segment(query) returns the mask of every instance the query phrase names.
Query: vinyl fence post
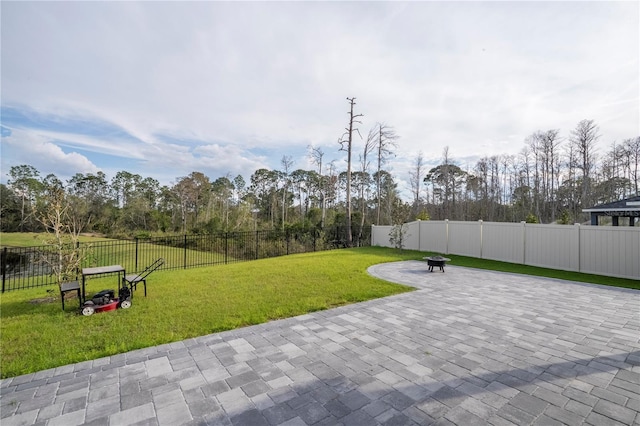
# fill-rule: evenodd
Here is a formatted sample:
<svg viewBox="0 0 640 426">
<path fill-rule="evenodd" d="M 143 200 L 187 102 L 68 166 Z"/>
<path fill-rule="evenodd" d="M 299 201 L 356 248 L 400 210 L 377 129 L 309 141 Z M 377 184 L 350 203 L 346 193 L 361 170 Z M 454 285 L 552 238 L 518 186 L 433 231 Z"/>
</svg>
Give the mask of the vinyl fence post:
<svg viewBox="0 0 640 426">
<path fill-rule="evenodd" d="M 484 244 L 483 237 L 483 220 L 480 220 L 478 221 L 479 225 L 479 229 L 480 247 L 480 259 L 484 258 L 483 257 L 483 242 Z"/>
<path fill-rule="evenodd" d="M 526 223 L 525 221 L 521 221 L 522 229 L 522 264 L 526 264 L 527 259 L 526 254 L 526 231 L 527 233 L 526 227 Z"/>
<path fill-rule="evenodd" d="M 574 240 L 575 248 L 575 257 L 573 261 L 574 265 L 574 269 L 578 272 L 582 272 L 581 257 L 581 253 L 582 249 L 581 244 L 581 227 L 580 223 L 574 223 L 575 236 Z M 633 221 L 633 218 L 629 219 Z"/>
<path fill-rule="evenodd" d="M 445 219 L 445 224 L 446 246 L 446 250 L 445 254 L 449 254 L 449 220 L 447 219 Z"/>
</svg>

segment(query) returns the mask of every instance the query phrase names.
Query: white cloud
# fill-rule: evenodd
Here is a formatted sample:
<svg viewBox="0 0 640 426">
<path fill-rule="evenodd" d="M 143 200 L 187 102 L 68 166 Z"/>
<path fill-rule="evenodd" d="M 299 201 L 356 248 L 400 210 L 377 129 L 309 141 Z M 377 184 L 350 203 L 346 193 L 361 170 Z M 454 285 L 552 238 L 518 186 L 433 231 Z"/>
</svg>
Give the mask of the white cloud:
<svg viewBox="0 0 640 426">
<path fill-rule="evenodd" d="M 11 135 L 2 137 L 1 141 L 2 149 L 2 164 L 3 176 L 7 174 L 12 166 L 24 164 L 32 165 L 38 170 L 56 174 L 60 178 L 68 178 L 77 173 L 96 173 L 100 169 L 84 156 L 76 152 L 66 153 L 48 136 L 29 131 L 13 130 Z M 12 163 L 6 162 L 7 158 L 11 159 Z"/>
<path fill-rule="evenodd" d="M 336 143 L 347 122 L 347 96 L 357 96 L 357 113 L 363 113 L 361 131 L 364 135 L 376 121 L 388 122 L 401 136 L 394 171 L 406 175 L 406 165 L 420 149 L 428 159 L 438 160 L 445 145 L 454 156 L 463 157 L 518 153 L 526 136 L 539 129 L 559 128 L 564 136 L 582 119 L 594 119 L 602 127 L 602 150 L 613 141 L 639 135 L 639 26 L 638 3 L 556 2 L 277 3 L 173 2 L 8 3 L 3 5 L 2 102 L 56 115 L 61 119 L 79 117 L 109 123 L 130 136 L 56 134 L 40 130 L 52 142 L 64 140 L 67 146 L 139 161 L 140 170 L 158 176 L 174 172 L 165 181 L 198 169 L 212 174 L 242 173 L 247 177 L 258 167 L 278 167 L 281 156 L 302 153 L 310 143 L 324 148 L 328 159 L 343 158 Z M 118 168 L 118 164 L 97 164 L 103 169 Z"/>
</svg>

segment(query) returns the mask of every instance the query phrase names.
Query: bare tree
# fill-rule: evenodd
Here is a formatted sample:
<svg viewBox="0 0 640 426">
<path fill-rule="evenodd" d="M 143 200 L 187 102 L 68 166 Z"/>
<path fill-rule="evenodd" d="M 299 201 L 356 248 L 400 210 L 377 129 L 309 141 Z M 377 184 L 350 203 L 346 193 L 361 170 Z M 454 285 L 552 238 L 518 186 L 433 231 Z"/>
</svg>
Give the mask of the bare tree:
<svg viewBox="0 0 640 426">
<path fill-rule="evenodd" d="M 640 149 L 640 137 L 634 137 L 636 138 L 631 138 L 624 141 L 625 150 L 628 157 L 630 161 L 630 179 L 636 196 L 640 195 Z"/>
<path fill-rule="evenodd" d="M 631 152 L 627 149 L 627 145 L 624 143 L 616 145 L 614 142 L 614 149 L 612 153 L 615 161 L 617 178 L 620 179 L 623 184 L 621 186 L 621 198 L 626 198 L 631 193 L 633 193 L 633 184 L 631 180 Z"/>
<path fill-rule="evenodd" d="M 353 133 L 356 132 L 360 134 L 358 128 L 353 126 L 361 123 L 362 122 L 356 119 L 363 116 L 363 114 L 354 115 L 355 96 L 352 98 L 347 98 L 350 104 L 349 119 L 348 127 L 345 128 L 345 132 L 339 141 L 342 151 L 347 151 L 347 165 L 346 188 L 346 216 L 347 238 L 347 246 L 351 248 L 353 239 L 351 228 L 351 184 L 352 162 L 352 153 Z"/>
<path fill-rule="evenodd" d="M 578 159 L 577 161 L 576 147 L 571 143 L 565 147 L 565 158 L 566 176 L 562 186 L 562 193 L 564 200 L 564 202 L 568 207 L 573 219 L 577 220 L 580 213 L 580 197 L 578 188 L 577 169 Z"/>
<path fill-rule="evenodd" d="M 541 170 L 540 161 L 541 157 L 540 153 L 542 149 L 541 146 L 542 132 L 538 131 L 531 135 L 525 140 L 531 153 L 531 158 L 533 162 L 533 205 L 535 212 L 535 216 L 539 219 L 541 215 L 540 197 L 541 191 Z"/>
<path fill-rule="evenodd" d="M 599 129 L 594 120 L 581 120 L 571 133 L 570 142 L 574 147 L 578 161 L 576 168 L 582 172 L 581 189 L 581 203 L 582 207 L 588 207 L 592 202 L 591 191 L 595 168 L 596 158 L 596 143 L 600 136 Z"/>
<path fill-rule="evenodd" d="M 376 226 L 380 224 L 381 204 L 381 193 L 382 187 L 381 182 L 382 172 L 382 167 L 393 153 L 393 149 L 397 146 L 397 140 L 399 137 L 396 133 L 394 128 L 383 123 L 377 123 L 375 128 L 377 131 L 377 166 L 376 173 L 377 177 L 376 181 L 377 201 Z"/>
<path fill-rule="evenodd" d="M 52 248 L 52 253 L 43 253 L 42 262 L 49 266 L 59 286 L 65 282 L 76 278 L 79 270 L 89 251 L 89 246 L 79 247 L 79 237 L 86 223 L 87 218 L 73 213 L 73 209 L 68 196 L 59 181 L 45 187 L 45 203 L 38 219 L 45 229 L 47 236 L 44 243 Z"/>
<path fill-rule="evenodd" d="M 363 152 L 360 156 L 360 172 L 358 178 L 358 182 L 360 191 L 361 209 L 361 217 L 359 231 L 359 240 L 361 240 L 366 218 L 366 211 L 367 197 L 368 199 L 371 180 L 369 172 L 370 161 L 369 160 L 372 153 L 376 151 L 377 143 L 376 131 L 370 130 L 364 146 Z"/>
<path fill-rule="evenodd" d="M 554 221 L 557 212 L 556 191 L 559 185 L 560 173 L 560 165 L 558 147 L 561 141 L 559 137 L 559 130 L 550 130 L 546 131 L 538 131 L 531 135 L 527 140 L 533 156 L 534 164 L 534 192 L 536 211 L 536 215 L 541 222 Z"/>
<path fill-rule="evenodd" d="M 513 183 L 513 187 L 510 193 L 515 220 L 524 220 L 527 215 L 531 212 L 532 200 L 530 160 L 531 154 L 528 146 L 524 146 L 518 155 L 514 160 L 512 167 Z"/>
<path fill-rule="evenodd" d="M 513 187 L 514 176 L 508 171 L 513 167 L 515 163 L 515 157 L 512 155 L 502 155 L 500 158 L 500 163 L 502 170 L 502 182 L 501 203 L 506 206 L 510 203 L 510 195 L 512 191 Z M 503 221 L 508 221 L 507 213 L 511 210 L 504 208 L 504 214 L 502 218 Z"/>
<path fill-rule="evenodd" d="M 413 212 L 417 214 L 419 210 L 420 202 L 420 196 L 421 184 L 423 180 L 425 172 L 424 168 L 425 164 L 424 157 L 422 151 L 419 151 L 418 154 L 413 163 L 413 169 L 409 173 L 410 183 L 413 196 Z"/>
<path fill-rule="evenodd" d="M 559 159 L 559 150 L 558 148 L 562 141 L 559 135 L 559 130 L 555 129 L 545 131 L 543 138 L 543 146 L 545 158 L 545 168 L 548 181 L 545 185 L 548 190 L 548 196 L 547 201 L 550 205 L 550 221 L 555 223 L 556 215 L 558 209 L 556 192 L 560 185 L 560 167 L 561 163 Z"/>
</svg>

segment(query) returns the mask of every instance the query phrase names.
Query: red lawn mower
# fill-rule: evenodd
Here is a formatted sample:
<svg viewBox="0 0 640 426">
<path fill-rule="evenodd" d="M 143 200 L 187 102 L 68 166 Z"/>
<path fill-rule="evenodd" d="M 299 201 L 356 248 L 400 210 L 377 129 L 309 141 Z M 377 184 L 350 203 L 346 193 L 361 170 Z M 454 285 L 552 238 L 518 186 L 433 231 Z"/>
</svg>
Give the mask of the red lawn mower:
<svg viewBox="0 0 640 426">
<path fill-rule="evenodd" d="M 103 290 L 94 295 L 92 299 L 85 302 L 81 309 L 82 315 L 87 316 L 93 315 L 95 313 L 110 311 L 114 310 L 118 308 L 126 309 L 130 308 L 132 304 L 131 299 L 131 292 L 127 286 L 123 286 L 119 291 L 118 297 L 116 299 L 114 290 Z"/>
</svg>

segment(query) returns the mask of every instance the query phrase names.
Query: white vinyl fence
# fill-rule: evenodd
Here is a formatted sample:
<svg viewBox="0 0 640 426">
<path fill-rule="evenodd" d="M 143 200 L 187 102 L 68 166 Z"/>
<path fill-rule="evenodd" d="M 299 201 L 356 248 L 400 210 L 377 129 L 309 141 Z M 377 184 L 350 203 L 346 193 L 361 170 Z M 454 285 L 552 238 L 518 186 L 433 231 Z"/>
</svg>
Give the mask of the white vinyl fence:
<svg viewBox="0 0 640 426">
<path fill-rule="evenodd" d="M 628 227 L 565 225 L 550 225 L 518 223 L 446 221 L 416 221 L 404 225 L 405 233 L 403 248 L 407 249 L 468 256 L 556 269 L 635 279 L 640 279 L 640 227 Z M 373 226 L 371 240 L 373 246 L 393 247 L 390 241 L 391 226 Z"/>
</svg>

